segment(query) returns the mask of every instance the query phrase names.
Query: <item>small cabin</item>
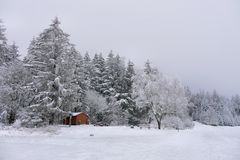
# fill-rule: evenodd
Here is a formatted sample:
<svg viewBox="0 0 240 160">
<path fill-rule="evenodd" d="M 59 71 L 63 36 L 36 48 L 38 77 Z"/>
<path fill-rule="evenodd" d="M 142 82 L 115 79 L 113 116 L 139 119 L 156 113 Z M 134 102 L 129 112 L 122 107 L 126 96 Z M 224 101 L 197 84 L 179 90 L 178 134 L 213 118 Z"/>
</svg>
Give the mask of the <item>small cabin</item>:
<svg viewBox="0 0 240 160">
<path fill-rule="evenodd" d="M 71 120 L 70 119 L 70 117 L 66 117 L 63 121 L 63 124 L 68 125 L 70 124 L 70 121 L 71 121 L 71 125 L 78 125 L 85 124 L 89 124 L 89 117 L 86 113 L 82 112 L 77 112 L 79 113 L 72 113 Z"/>
</svg>

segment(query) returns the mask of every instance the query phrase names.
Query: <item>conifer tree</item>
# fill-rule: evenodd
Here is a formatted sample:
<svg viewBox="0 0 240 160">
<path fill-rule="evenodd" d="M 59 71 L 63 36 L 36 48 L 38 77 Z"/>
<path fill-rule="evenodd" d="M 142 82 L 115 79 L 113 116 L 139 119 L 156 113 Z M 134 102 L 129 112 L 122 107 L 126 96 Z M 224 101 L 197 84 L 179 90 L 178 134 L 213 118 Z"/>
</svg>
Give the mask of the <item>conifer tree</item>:
<svg viewBox="0 0 240 160">
<path fill-rule="evenodd" d="M 0 66 L 5 65 L 9 65 L 7 64 L 13 61 L 19 56 L 18 53 L 18 49 L 17 47 L 14 42 L 12 45 L 7 44 L 7 39 L 5 35 L 5 32 L 6 30 L 2 24 L 1 26 L 1 19 L 0 22 Z"/>
<path fill-rule="evenodd" d="M 99 83 L 100 73 L 101 75 L 100 71 L 100 67 L 98 63 L 99 58 L 98 54 L 95 54 L 93 59 L 92 60 L 92 64 L 93 68 L 91 74 L 91 81 L 90 86 L 91 88 L 89 89 L 92 89 L 98 92 L 100 92 Z"/>
<path fill-rule="evenodd" d="M 70 44 L 67 33 L 66 35 L 59 26 L 60 24 L 59 20 L 55 18 L 49 28 L 44 30 L 38 37 L 31 42 L 26 59 L 25 58 L 26 67 L 28 67 L 32 74 L 33 82 L 29 84 L 30 88 L 33 93 L 32 101 L 28 108 L 26 117 L 22 119 L 23 124 L 30 126 L 40 126 L 46 124 L 50 124 L 57 123 L 62 120 L 62 115 L 70 110 L 72 110 L 70 102 L 67 100 L 70 94 L 75 93 L 71 90 L 75 87 L 70 83 L 75 83 L 73 79 L 76 67 L 76 65 L 74 61 L 75 57 L 75 52 L 72 44 Z M 72 101 L 73 104 L 75 101 Z"/>
<path fill-rule="evenodd" d="M 22 108 L 23 108 L 26 103 L 25 99 L 24 101 L 24 96 L 27 94 L 23 91 L 26 91 L 22 87 L 27 79 L 27 74 L 23 67 L 23 66 L 22 62 L 18 59 L 19 54 L 18 53 L 18 48 L 15 44 L 11 45 L 7 45 L 7 39 L 5 35 L 5 29 L 0 23 L 0 122 L 2 122 L 6 124 L 11 124 L 15 122 L 15 121 L 18 117 Z"/>
<path fill-rule="evenodd" d="M 89 52 L 86 52 L 83 59 L 83 64 L 84 80 L 87 87 L 88 88 L 92 88 L 91 85 L 91 79 L 93 67 L 91 61 L 91 59 L 88 53 Z"/>
<path fill-rule="evenodd" d="M 103 81 L 103 92 L 104 96 L 107 96 L 108 97 L 107 100 L 109 103 L 110 96 L 114 96 L 116 94 L 116 90 L 114 88 L 114 71 L 115 73 L 114 69 L 115 65 L 114 60 L 114 55 L 112 51 L 108 54 L 106 61 L 105 70 L 105 75 Z"/>
</svg>

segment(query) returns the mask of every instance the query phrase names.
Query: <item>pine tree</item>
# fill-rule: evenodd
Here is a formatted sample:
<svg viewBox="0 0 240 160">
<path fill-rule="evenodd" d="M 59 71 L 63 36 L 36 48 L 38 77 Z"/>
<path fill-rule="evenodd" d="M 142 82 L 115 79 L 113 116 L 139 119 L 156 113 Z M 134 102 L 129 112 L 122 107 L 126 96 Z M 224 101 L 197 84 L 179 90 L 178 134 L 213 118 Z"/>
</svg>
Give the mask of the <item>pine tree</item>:
<svg viewBox="0 0 240 160">
<path fill-rule="evenodd" d="M 144 67 L 144 71 L 146 74 L 150 74 L 152 72 L 152 68 L 150 64 L 150 61 L 148 59 L 147 62 L 146 62 Z"/>
<path fill-rule="evenodd" d="M 103 90 L 104 86 L 104 78 L 106 77 L 106 73 L 105 68 L 106 70 L 105 64 L 105 60 L 103 56 L 102 57 L 102 53 L 100 53 L 98 57 L 98 66 L 99 74 L 98 78 L 99 76 L 98 83 L 99 93 L 103 95 L 104 89 Z"/>
<path fill-rule="evenodd" d="M 6 124 L 11 124 L 15 122 L 15 121 L 19 115 L 20 111 L 26 102 L 23 99 L 24 95 L 26 95 L 22 86 L 25 82 L 26 78 L 26 73 L 23 67 L 23 65 L 21 61 L 17 59 L 19 55 L 17 46 L 15 44 L 11 45 L 7 45 L 7 39 L 5 36 L 5 29 L 0 23 L 0 121 Z"/>
<path fill-rule="evenodd" d="M 75 58 L 71 58 L 74 49 L 72 44 L 70 44 L 67 34 L 63 32 L 61 28 L 59 27 L 60 23 L 57 18 L 55 18 L 49 28 L 44 30 L 39 36 L 31 42 L 26 59 L 25 58 L 26 68 L 27 66 L 32 74 L 33 82 L 29 84 L 31 90 L 34 94 L 32 98 L 32 102 L 28 108 L 27 112 L 28 112 L 27 116 L 23 119 L 22 123 L 31 126 L 40 126 L 46 124 L 50 124 L 57 123 L 62 120 L 62 115 L 73 108 L 68 107 L 73 105 L 69 104 L 66 104 L 67 98 L 72 91 L 72 87 L 73 85 L 69 84 L 74 76 L 75 67 L 70 66 L 75 63 L 71 61 Z"/>
<path fill-rule="evenodd" d="M 114 76 L 115 72 L 114 68 L 115 66 L 114 59 L 114 55 L 112 51 L 108 54 L 106 61 L 105 69 L 105 73 L 104 75 L 102 89 L 103 95 L 107 97 L 107 101 L 109 102 L 110 100 L 109 96 L 114 96 L 116 93 L 116 91 L 114 87 Z"/>
<path fill-rule="evenodd" d="M 87 82 L 85 81 L 84 66 L 84 61 L 82 55 L 79 53 L 74 49 L 75 52 L 77 53 L 76 58 L 76 68 L 74 74 L 74 79 L 77 85 L 77 94 L 76 94 L 78 98 L 78 106 L 80 107 L 75 108 L 75 111 L 86 111 L 86 106 L 87 108 L 86 101 L 86 92 L 88 89 Z M 79 105 L 80 104 L 82 105 Z"/>
<path fill-rule="evenodd" d="M 88 53 L 89 52 L 86 52 L 83 59 L 83 66 L 84 78 L 87 88 L 92 88 L 91 85 L 91 78 L 93 67 L 91 61 L 91 59 Z"/>
<path fill-rule="evenodd" d="M 0 66 L 5 65 L 9 65 L 7 64 L 13 61 L 19 56 L 18 53 L 18 49 L 14 42 L 13 45 L 8 45 L 7 43 L 7 39 L 5 35 L 5 32 L 6 30 L 2 24 L 1 26 L 1 19 L 0 22 Z"/>
<path fill-rule="evenodd" d="M 83 61 L 81 56 L 79 52 L 72 46 L 70 50 L 69 54 L 65 54 L 63 58 L 65 60 L 61 63 L 60 67 L 61 66 L 60 70 L 62 71 L 61 75 L 62 79 L 61 78 L 63 85 L 64 83 L 64 88 L 66 88 L 67 89 L 62 106 L 64 106 L 63 110 L 66 111 L 72 111 L 76 112 L 79 111 L 83 111 L 85 110 L 85 106 L 84 101 L 85 97 L 86 87 L 84 79 L 83 66 Z"/>
<path fill-rule="evenodd" d="M 124 78 L 123 89 L 125 94 L 126 93 L 132 93 L 132 88 L 133 80 L 134 74 L 135 76 L 134 66 L 133 62 L 129 61 L 128 64 Z"/>
<path fill-rule="evenodd" d="M 0 18 L 0 44 L 2 44 L 7 41 L 7 39 L 5 35 L 5 32 L 6 30 L 2 24 L 1 26 L 2 21 Z"/>
<path fill-rule="evenodd" d="M 238 95 L 236 95 L 232 97 L 231 100 L 231 108 L 232 114 L 235 120 L 235 125 L 240 125 L 240 96 Z"/>
<path fill-rule="evenodd" d="M 29 75 L 25 69 L 22 62 L 20 60 L 16 59 L 9 66 L 3 70 L 1 70 L 0 81 L 0 122 L 2 122 L 6 124 L 11 124 L 15 122 L 21 115 L 24 108 L 27 104 L 28 94 L 26 88 L 22 87 L 29 81 Z"/>
<path fill-rule="evenodd" d="M 99 83 L 100 73 L 101 75 L 100 71 L 99 67 L 100 69 L 100 67 L 98 63 L 99 56 L 97 55 L 99 54 L 95 54 L 93 59 L 92 60 L 92 64 L 93 68 L 91 74 L 91 79 L 90 83 L 91 82 L 90 84 L 91 88 L 89 89 L 97 90 L 95 91 L 100 92 Z"/>
<path fill-rule="evenodd" d="M 114 87 L 117 93 L 125 93 L 124 87 L 125 83 L 124 85 L 125 69 L 126 71 L 125 67 L 125 63 L 123 59 L 118 55 L 116 55 L 115 59 L 114 57 L 115 62 L 114 73 Z"/>
<path fill-rule="evenodd" d="M 91 89 L 93 89 L 98 92 L 98 93 L 103 94 L 104 90 L 103 88 L 104 88 L 103 84 L 104 82 L 104 78 L 106 73 L 105 70 L 105 60 L 102 55 L 103 54 L 95 54 L 94 59 L 93 57 L 92 64 L 93 68 L 91 78 Z"/>
</svg>

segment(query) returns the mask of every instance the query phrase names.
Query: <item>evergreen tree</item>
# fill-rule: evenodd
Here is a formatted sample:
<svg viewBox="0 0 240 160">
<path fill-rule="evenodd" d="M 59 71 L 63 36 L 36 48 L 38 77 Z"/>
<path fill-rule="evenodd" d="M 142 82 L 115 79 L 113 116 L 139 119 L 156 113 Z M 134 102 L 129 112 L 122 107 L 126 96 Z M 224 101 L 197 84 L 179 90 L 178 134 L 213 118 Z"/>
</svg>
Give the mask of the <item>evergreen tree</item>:
<svg viewBox="0 0 240 160">
<path fill-rule="evenodd" d="M 104 89 L 104 80 L 106 76 L 106 73 L 105 68 L 106 70 L 105 64 L 106 66 L 105 62 L 106 64 L 104 57 L 103 58 L 102 53 L 100 53 L 98 59 L 98 67 L 99 73 L 98 78 L 99 76 L 98 83 L 99 93 L 103 95 Z"/>
<path fill-rule="evenodd" d="M 66 111 L 73 111 L 75 112 L 84 111 L 86 106 L 84 101 L 85 97 L 86 87 L 84 79 L 83 68 L 83 61 L 81 56 L 79 52 L 75 50 L 76 49 L 72 46 L 69 54 L 65 54 L 63 58 L 65 60 L 61 63 L 61 67 L 60 71 L 62 71 L 61 76 L 62 74 L 62 82 L 67 90 L 67 91 L 64 98 L 65 99 L 62 104 L 62 106 L 64 106 L 63 110 Z"/>
<path fill-rule="evenodd" d="M 125 93 L 124 87 L 125 83 L 124 85 L 125 72 L 126 68 L 125 70 L 125 63 L 123 59 L 118 55 L 116 55 L 116 57 L 114 59 L 115 64 L 114 67 L 114 87 L 116 91 L 116 93 Z"/>
<path fill-rule="evenodd" d="M 7 43 L 7 39 L 5 35 L 5 30 L 6 30 L 2 24 L 1 26 L 1 19 L 0 22 L 0 66 L 5 65 L 9 65 L 7 64 L 13 61 L 19 56 L 18 53 L 18 49 L 16 45 L 15 44 L 11 45 L 8 45 Z"/>
<path fill-rule="evenodd" d="M 6 30 L 2 24 L 2 20 L 0 18 L 0 44 L 2 44 L 7 41 L 7 39 L 5 35 L 5 32 Z"/>
<path fill-rule="evenodd" d="M 91 78 L 93 67 L 91 61 L 91 59 L 88 53 L 89 52 L 86 52 L 83 59 L 83 68 L 84 76 L 84 80 L 86 84 L 87 88 L 92 88 L 91 85 Z"/>
<path fill-rule="evenodd" d="M 2 122 L 6 124 L 13 124 L 19 115 L 20 111 L 26 102 L 23 99 L 24 95 L 26 95 L 26 93 L 24 93 L 24 88 L 22 88 L 22 86 L 25 82 L 26 78 L 27 80 L 25 69 L 24 71 L 23 65 L 21 61 L 17 59 L 19 55 L 17 46 L 15 44 L 11 45 L 7 45 L 7 39 L 5 36 L 5 29 L 0 23 L 0 122 Z"/>
<path fill-rule="evenodd" d="M 236 95 L 232 97 L 231 100 L 231 108 L 232 114 L 235 120 L 235 124 L 234 122 L 235 125 L 240 125 L 240 99 L 239 95 Z"/>
<path fill-rule="evenodd" d="M 97 90 L 95 91 L 100 92 L 99 83 L 100 76 L 101 72 L 100 74 L 100 69 L 99 69 L 100 67 L 98 63 L 99 58 L 98 54 L 95 54 L 93 59 L 92 60 L 92 65 L 93 67 L 91 75 L 91 81 L 90 86 L 91 88 L 89 89 Z"/>
<path fill-rule="evenodd" d="M 108 97 L 113 96 L 117 93 L 116 92 L 114 88 L 114 71 L 115 73 L 114 69 L 115 65 L 114 60 L 114 55 L 112 51 L 108 54 L 106 61 L 105 72 L 105 76 L 103 82 L 103 94 Z M 109 98 L 107 101 L 109 102 Z"/>
<path fill-rule="evenodd" d="M 27 89 L 23 87 L 30 79 L 29 80 L 29 75 L 25 69 L 22 62 L 20 60 L 16 59 L 6 68 L 2 69 L 0 69 L 1 72 L 0 79 L 0 122 L 7 124 L 11 124 L 15 122 L 16 120 L 20 118 L 23 110 L 26 106 L 28 102 L 28 94 Z"/>
<path fill-rule="evenodd" d="M 148 59 L 147 62 L 146 62 L 144 67 L 144 71 L 146 74 L 150 74 L 152 72 L 152 68 L 150 64 L 150 61 Z"/>
<path fill-rule="evenodd" d="M 76 59 L 76 67 L 74 75 L 74 78 L 77 84 L 78 84 L 77 88 L 78 88 L 77 92 L 78 92 L 77 96 L 79 97 L 78 101 L 81 103 L 81 106 L 80 106 L 74 110 L 79 111 L 86 111 L 86 106 L 87 108 L 85 97 L 86 99 L 86 92 L 88 89 L 87 82 L 85 81 L 84 66 L 84 62 L 83 58 L 80 53 L 79 54 L 76 50 L 75 52 L 77 52 Z"/>
<path fill-rule="evenodd" d="M 70 102 L 67 100 L 72 92 L 75 85 L 69 83 L 76 83 L 73 79 L 75 70 L 73 59 L 75 59 L 73 50 L 73 45 L 69 43 L 68 35 L 62 31 L 63 30 L 59 27 L 60 23 L 57 18 L 55 18 L 49 28 L 44 30 L 36 39 L 31 42 L 28 52 L 28 55 L 25 60 L 26 65 L 29 69 L 32 74 L 33 82 L 29 84 L 31 91 L 35 93 L 32 98 L 32 102 L 28 108 L 26 117 L 24 117 L 22 121 L 24 125 L 31 126 L 40 126 L 46 124 L 51 124 L 56 123 L 62 120 L 62 114 L 68 112 L 66 111 L 72 110 Z"/>
<path fill-rule="evenodd" d="M 134 66 L 133 62 L 129 61 L 128 64 L 124 77 L 124 81 L 122 87 L 123 92 L 126 93 L 132 93 L 132 88 L 133 80 L 134 74 L 135 76 Z"/>
</svg>

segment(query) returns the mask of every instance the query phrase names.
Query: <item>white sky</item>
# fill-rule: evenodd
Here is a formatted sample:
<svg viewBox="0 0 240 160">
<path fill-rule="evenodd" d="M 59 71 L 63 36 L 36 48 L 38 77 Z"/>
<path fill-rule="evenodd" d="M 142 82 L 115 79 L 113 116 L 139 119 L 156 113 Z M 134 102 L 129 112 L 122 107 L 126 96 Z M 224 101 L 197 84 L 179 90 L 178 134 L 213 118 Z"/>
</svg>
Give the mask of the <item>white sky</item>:
<svg viewBox="0 0 240 160">
<path fill-rule="evenodd" d="M 92 54 L 102 52 L 106 55 L 111 50 L 131 60 L 138 66 L 143 65 L 147 58 L 154 64 L 158 66 L 160 70 L 173 76 L 177 77 L 194 90 L 204 89 L 210 91 L 214 89 L 225 95 L 240 94 L 240 0 L 201 0 L 197 1 L 191 0 L 106 0 L 6 0 L 0 0 L 0 19 L 2 19 L 7 30 L 7 36 L 10 42 L 15 41 L 18 46 L 22 55 L 26 55 L 28 45 L 33 36 L 37 36 L 44 29 L 48 27 L 52 20 L 56 15 L 60 19 L 63 30 L 67 33 L 71 35 L 70 39 L 83 54 L 87 50 Z"/>
</svg>

